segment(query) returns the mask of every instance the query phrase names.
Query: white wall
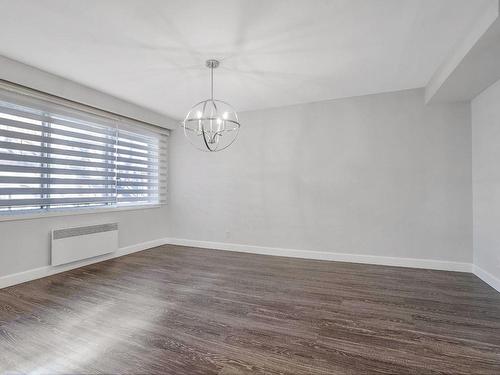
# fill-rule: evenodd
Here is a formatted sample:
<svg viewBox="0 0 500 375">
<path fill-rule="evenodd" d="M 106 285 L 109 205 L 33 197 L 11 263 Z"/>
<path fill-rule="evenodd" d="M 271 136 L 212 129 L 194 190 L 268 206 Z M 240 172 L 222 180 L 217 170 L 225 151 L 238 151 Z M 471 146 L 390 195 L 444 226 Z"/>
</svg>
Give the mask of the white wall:
<svg viewBox="0 0 500 375">
<path fill-rule="evenodd" d="M 49 217 L 15 221 L 6 221 L 0 222 L 0 277 L 50 265 L 50 231 L 54 229 L 114 222 L 119 222 L 119 247 L 121 248 L 168 237 L 169 233 L 169 228 L 167 220 L 167 205 L 162 207 L 128 211 L 108 212 L 68 216 Z"/>
<path fill-rule="evenodd" d="M 482 277 L 486 279 L 500 290 L 500 81 L 499 81 L 482 93 L 472 101 L 472 139 L 473 161 L 473 222 L 474 244 L 474 264 L 481 269 Z"/>
<path fill-rule="evenodd" d="M 174 131 L 171 137 L 170 184 L 169 212 L 172 236 L 177 238 L 319 251 L 466 262 L 472 262 L 472 219 L 470 106 L 466 103 L 425 106 L 423 89 L 397 92 L 242 113 L 241 120 L 243 127 L 238 141 L 226 151 L 212 154 L 201 153 L 191 148 L 184 139 L 181 131 Z"/>
</svg>

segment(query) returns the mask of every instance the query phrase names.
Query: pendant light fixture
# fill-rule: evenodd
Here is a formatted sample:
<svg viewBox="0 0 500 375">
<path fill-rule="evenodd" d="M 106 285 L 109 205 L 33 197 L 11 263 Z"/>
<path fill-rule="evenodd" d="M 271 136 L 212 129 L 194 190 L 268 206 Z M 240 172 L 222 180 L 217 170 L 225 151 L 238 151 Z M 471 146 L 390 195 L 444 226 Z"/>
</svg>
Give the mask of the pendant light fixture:
<svg viewBox="0 0 500 375">
<path fill-rule="evenodd" d="M 219 61 L 211 59 L 206 61 L 206 65 L 210 70 L 210 84 L 211 94 L 210 99 L 200 102 L 194 105 L 187 114 L 182 124 L 186 138 L 197 148 L 202 151 L 213 152 L 220 151 L 231 145 L 236 139 L 239 133 L 240 125 L 237 114 L 231 105 L 223 101 L 214 99 L 213 71 L 219 66 Z"/>
</svg>

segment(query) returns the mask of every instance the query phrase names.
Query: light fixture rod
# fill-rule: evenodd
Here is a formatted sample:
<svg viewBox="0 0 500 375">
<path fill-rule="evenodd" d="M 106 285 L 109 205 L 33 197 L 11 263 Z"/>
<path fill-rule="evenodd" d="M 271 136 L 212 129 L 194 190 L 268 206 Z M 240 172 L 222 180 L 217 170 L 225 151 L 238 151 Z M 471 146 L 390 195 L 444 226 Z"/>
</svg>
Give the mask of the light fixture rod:
<svg viewBox="0 0 500 375">
<path fill-rule="evenodd" d="M 209 69 L 210 67 L 210 78 L 211 96 L 211 100 L 215 99 L 214 98 L 213 91 L 214 93 L 213 86 L 213 70 L 218 67 L 220 63 L 219 61 L 214 59 L 211 59 L 206 61 L 206 65 Z"/>
<path fill-rule="evenodd" d="M 214 92 L 213 85 L 213 69 L 215 68 L 211 67 L 210 68 L 210 73 L 211 89 L 211 99 L 213 100 L 214 97 L 213 92 Z"/>
</svg>

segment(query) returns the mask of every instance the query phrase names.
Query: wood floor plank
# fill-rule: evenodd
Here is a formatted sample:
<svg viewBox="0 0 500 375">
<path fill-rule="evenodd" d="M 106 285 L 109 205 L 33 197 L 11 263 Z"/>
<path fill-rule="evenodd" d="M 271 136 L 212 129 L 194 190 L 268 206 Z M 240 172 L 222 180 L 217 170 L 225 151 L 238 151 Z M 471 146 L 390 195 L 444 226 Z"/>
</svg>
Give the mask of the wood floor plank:
<svg viewBox="0 0 500 375">
<path fill-rule="evenodd" d="M 265 374 L 500 374 L 500 295 L 472 274 L 265 256 L 167 245 L 0 290 L 0 372 L 45 373 Z"/>
</svg>

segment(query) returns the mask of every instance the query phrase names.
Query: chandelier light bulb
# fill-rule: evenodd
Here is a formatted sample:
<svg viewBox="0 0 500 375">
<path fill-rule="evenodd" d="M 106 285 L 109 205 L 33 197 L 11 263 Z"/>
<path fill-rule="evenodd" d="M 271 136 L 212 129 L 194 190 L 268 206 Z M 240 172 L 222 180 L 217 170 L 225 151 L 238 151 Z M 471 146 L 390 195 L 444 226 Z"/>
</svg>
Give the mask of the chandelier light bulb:
<svg viewBox="0 0 500 375">
<path fill-rule="evenodd" d="M 239 133 L 240 125 L 237 114 L 234 110 L 231 105 L 223 101 L 214 99 L 213 91 L 213 70 L 219 66 L 219 61 L 215 60 L 207 60 L 206 65 L 210 70 L 210 84 L 211 98 L 194 105 L 187 114 L 182 124 L 186 138 L 197 148 L 203 151 L 213 152 L 220 151 L 230 146 L 236 139 Z"/>
</svg>

